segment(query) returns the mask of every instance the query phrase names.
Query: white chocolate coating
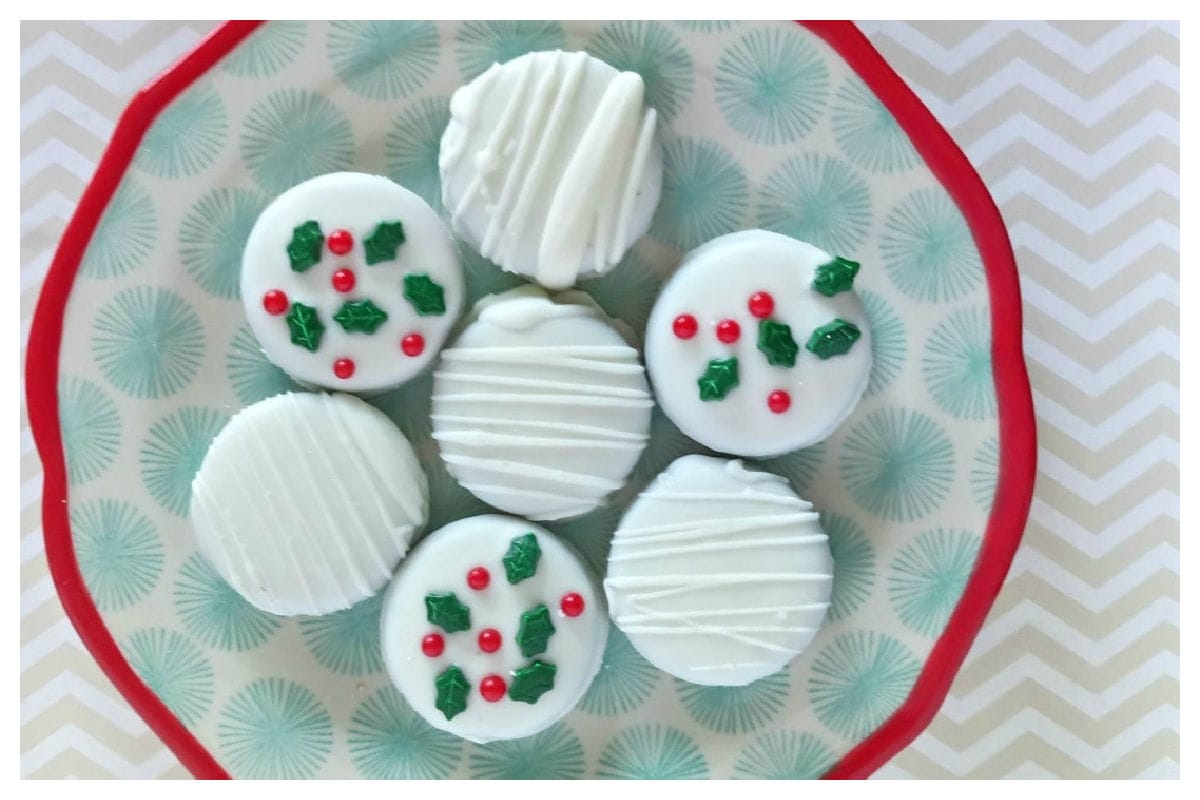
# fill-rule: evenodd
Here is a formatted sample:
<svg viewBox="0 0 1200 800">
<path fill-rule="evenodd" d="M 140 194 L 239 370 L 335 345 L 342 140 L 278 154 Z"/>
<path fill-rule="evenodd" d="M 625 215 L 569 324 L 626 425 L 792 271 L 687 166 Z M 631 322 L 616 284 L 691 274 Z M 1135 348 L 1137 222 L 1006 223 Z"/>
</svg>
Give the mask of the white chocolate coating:
<svg viewBox="0 0 1200 800">
<path fill-rule="evenodd" d="M 863 305 L 852 289 L 827 298 L 811 287 L 818 266 L 830 262 L 833 256 L 813 246 L 771 231 L 751 230 L 720 236 L 689 253 L 660 293 L 648 320 L 645 336 L 646 364 L 658 401 L 669 418 L 689 437 L 719 452 L 752 457 L 780 455 L 824 440 L 853 411 L 868 383 L 871 366 L 871 334 Z M 760 291 L 769 292 L 776 306 L 769 318 L 788 325 L 799 348 L 794 367 L 771 365 L 757 347 L 759 321 L 748 311 L 748 298 Z M 813 329 L 839 318 L 854 324 L 862 334 L 847 353 L 824 360 L 805 348 Z M 701 400 L 697 382 L 711 359 L 738 358 L 739 384 L 722 400 Z M 699 330 L 690 340 L 677 338 L 672 325 L 680 314 L 693 314 Z M 730 345 L 719 341 L 715 333 L 716 324 L 729 318 L 740 324 L 740 338 Z M 768 397 L 776 390 L 785 390 L 791 397 L 790 409 L 780 415 L 769 410 Z"/>
<path fill-rule="evenodd" d="M 190 515 L 199 549 L 222 578 L 255 607 L 277 615 L 321 615 L 344 609 L 380 591 L 406 552 L 413 534 L 427 520 L 428 483 L 409 441 L 383 413 L 358 398 L 346 394 L 288 393 L 264 400 L 239 412 L 215 438 L 193 482 Z"/>
<path fill-rule="evenodd" d="M 570 288 L 579 276 L 607 272 L 648 228 L 661 192 L 662 154 L 656 131 L 656 112 L 644 105 L 644 80 L 634 72 L 622 72 L 583 52 L 544 51 L 526 54 L 491 69 L 454 93 L 450 103 L 451 120 L 442 139 L 439 159 L 445 207 L 449 210 L 454 231 L 483 255 L 509 271 L 527 276 L 552 289 Z"/>
<path fill-rule="evenodd" d="M 281 194 L 261 213 L 246 243 L 241 274 L 241 294 L 250 325 L 266 356 L 302 384 L 356 392 L 384 390 L 401 384 L 420 372 L 436 355 L 461 311 L 464 295 L 464 278 L 457 248 L 437 214 L 419 196 L 381 176 L 341 171 L 313 178 Z M 337 229 L 351 232 L 354 249 L 340 256 L 324 246 L 318 263 L 300 272 L 293 270 L 286 251 L 296 227 L 314 219 L 327 237 Z M 316 308 L 325 330 L 316 353 L 293 343 L 286 315 L 272 315 L 264 309 L 263 297 L 269 290 L 282 290 L 289 300 Z M 395 259 L 367 265 L 364 243 L 380 222 L 396 220 L 402 221 L 406 240 L 397 249 Z M 345 302 L 369 299 L 387 314 L 387 320 L 371 333 L 346 331 L 333 317 Z M 444 289 L 444 313 L 421 315 L 404 294 L 404 276 L 423 273 Z M 333 288 L 333 274 L 343 268 L 353 271 L 354 289 L 344 293 Z M 416 333 L 425 339 L 420 355 L 407 356 L 400 345 L 405 336 Z M 340 378 L 332 371 L 335 360 L 352 359 L 356 368 L 349 378 Z"/>
<path fill-rule="evenodd" d="M 499 509 L 532 519 L 552 520 L 585 514 L 622 486 L 648 441 L 652 401 L 637 350 L 626 343 L 591 299 L 578 292 L 564 292 L 552 298 L 536 286 L 524 286 L 482 299 L 472 312 L 473 320 L 443 353 L 434 375 L 432 402 L 433 433 L 449 472 L 470 492 Z"/>
<path fill-rule="evenodd" d="M 575 552 L 546 530 L 522 520 L 499 515 L 485 515 L 458 520 L 427 536 L 404 562 L 385 597 L 382 614 L 382 652 L 390 678 L 414 710 L 435 727 L 478 743 L 529 736 L 551 725 L 573 709 L 600 669 L 609 623 L 599 586 Z M 490 703 L 479 692 L 483 677 L 498 674 L 511 686 L 514 671 L 536 659 L 556 666 L 554 687 L 531 704 L 506 697 Z M 446 634 L 427 620 L 425 595 L 452 592 L 470 609 L 470 629 Z M 547 607 L 554 629 L 544 653 L 529 657 L 523 656 L 517 642 L 521 614 L 541 604 Z M 508 582 L 502 560 L 512 539 L 533 532 L 542 552 L 534 575 L 513 585 Z M 436 677 L 453 664 L 459 666 L 470 685 L 465 709 L 449 719 L 436 706 Z M 559 607 L 562 596 L 570 591 L 584 597 L 583 614 L 568 618 Z M 498 651 L 485 654 L 478 645 L 478 634 L 487 627 L 499 631 L 502 642 Z M 424 654 L 421 647 L 423 636 L 436 631 L 444 637 L 444 651 L 434 658 Z M 490 572 L 490 582 L 484 590 L 470 589 L 465 576 L 478 565 Z"/>
<path fill-rule="evenodd" d="M 744 469 L 740 462 L 690 454 L 675 461 L 639 496 L 623 517 L 613 540 L 604 587 L 612 619 L 644 657 L 659 669 L 692 683 L 719 686 L 744 686 L 784 668 L 814 637 L 825 616 L 831 598 L 833 563 L 827 537 L 811 504 L 797 497 L 782 477 Z"/>
</svg>

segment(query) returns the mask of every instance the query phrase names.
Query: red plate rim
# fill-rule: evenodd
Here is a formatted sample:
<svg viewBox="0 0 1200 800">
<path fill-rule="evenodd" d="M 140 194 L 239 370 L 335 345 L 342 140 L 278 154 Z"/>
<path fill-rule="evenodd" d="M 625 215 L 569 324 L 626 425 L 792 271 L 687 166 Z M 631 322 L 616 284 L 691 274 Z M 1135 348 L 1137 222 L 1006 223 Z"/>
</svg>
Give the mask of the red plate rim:
<svg viewBox="0 0 1200 800">
<path fill-rule="evenodd" d="M 1004 222 L 981 178 L 952 138 L 851 21 L 800 22 L 834 49 L 884 103 L 963 214 L 983 262 L 991 304 L 993 370 L 997 396 L 1000 452 L 997 488 L 979 556 L 959 602 L 904 703 L 882 725 L 853 748 L 825 774 L 824 778 L 866 778 L 926 729 L 942 703 L 1003 582 L 1025 529 L 1036 472 L 1036 423 L 1022 348 L 1022 311 L 1017 268 Z M 30 424 L 44 472 L 42 511 L 45 551 L 53 581 L 67 615 L 90 653 L 121 694 L 197 779 L 226 779 L 231 776 L 137 675 L 125 659 L 99 613 L 79 571 L 69 523 L 68 486 L 58 415 L 57 387 L 64 311 L 82 257 L 100 218 L 134 156 L 141 139 L 159 112 L 260 26 L 261 20 L 224 22 L 186 56 L 137 93 L 120 118 L 110 142 L 67 227 L 50 266 L 35 311 L 26 357 L 26 400 Z"/>
</svg>

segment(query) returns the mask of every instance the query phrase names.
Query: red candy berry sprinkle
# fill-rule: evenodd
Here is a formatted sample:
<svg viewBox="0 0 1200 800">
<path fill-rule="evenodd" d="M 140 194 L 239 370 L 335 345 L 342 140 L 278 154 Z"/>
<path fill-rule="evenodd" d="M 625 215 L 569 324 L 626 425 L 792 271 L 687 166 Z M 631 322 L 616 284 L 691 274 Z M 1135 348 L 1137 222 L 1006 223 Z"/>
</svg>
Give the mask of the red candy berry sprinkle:
<svg viewBox="0 0 1200 800">
<path fill-rule="evenodd" d="M 421 644 L 422 652 L 427 656 L 433 658 L 441 655 L 444 651 L 445 643 L 443 636 L 437 633 L 431 633 L 423 637 Z"/>
<path fill-rule="evenodd" d="M 751 295 L 748 302 L 748 308 L 752 316 L 758 319 L 765 319 L 773 312 L 775 303 L 773 298 L 768 292 L 760 291 Z"/>
<path fill-rule="evenodd" d="M 404 354 L 410 357 L 415 357 L 419 355 L 423 352 L 425 345 L 425 341 L 422 335 L 418 333 L 412 333 L 405 336 L 401 341 L 401 348 Z"/>
<path fill-rule="evenodd" d="M 770 393 L 767 402 L 770 411 L 776 414 L 783 414 L 790 408 L 791 400 L 789 393 L 783 390 L 777 390 Z"/>
<path fill-rule="evenodd" d="M 350 292 L 355 287 L 356 279 L 353 271 L 347 268 L 342 268 L 337 270 L 332 274 L 331 281 L 333 288 L 337 291 L 343 293 Z"/>
<path fill-rule="evenodd" d="M 480 683 L 480 693 L 487 702 L 497 702 L 503 699 L 507 690 L 507 686 L 502 676 L 492 674 L 483 678 Z"/>
<path fill-rule="evenodd" d="M 333 365 L 333 371 L 336 377 L 343 379 L 347 379 L 353 376 L 355 369 L 355 365 L 354 361 L 348 358 L 340 358 L 335 361 Z"/>
<path fill-rule="evenodd" d="M 486 628 L 479 633 L 477 641 L 480 649 L 484 652 L 489 653 L 493 653 L 500 649 L 502 642 L 501 634 L 495 628 Z"/>
<path fill-rule="evenodd" d="M 290 305 L 287 295 L 281 290 L 272 289 L 266 292 L 263 297 L 263 306 L 268 314 L 275 316 L 281 315 L 287 311 Z"/>
<path fill-rule="evenodd" d="M 584 600 L 580 594 L 574 592 L 570 592 L 562 596 L 560 603 L 560 607 L 563 613 L 569 617 L 576 617 L 582 614 L 584 610 L 585 604 Z"/>
<path fill-rule="evenodd" d="M 673 324 L 673 331 L 676 337 L 680 339 L 687 340 L 693 338 L 698 330 L 698 324 L 696 318 L 690 314 L 681 314 L 674 319 Z"/>
<path fill-rule="evenodd" d="M 487 588 L 490 582 L 490 573 L 485 567 L 474 567 L 468 571 L 466 579 L 469 587 L 474 590 L 478 591 Z"/>
<path fill-rule="evenodd" d="M 348 231 L 344 229 L 339 229 L 332 232 L 328 237 L 327 244 L 331 252 L 337 255 L 344 255 L 349 252 L 353 248 L 354 242 L 352 234 Z"/>
<path fill-rule="evenodd" d="M 737 341 L 740 336 L 740 326 L 735 320 L 727 319 L 718 323 L 716 327 L 716 335 L 719 341 L 729 344 Z"/>
</svg>

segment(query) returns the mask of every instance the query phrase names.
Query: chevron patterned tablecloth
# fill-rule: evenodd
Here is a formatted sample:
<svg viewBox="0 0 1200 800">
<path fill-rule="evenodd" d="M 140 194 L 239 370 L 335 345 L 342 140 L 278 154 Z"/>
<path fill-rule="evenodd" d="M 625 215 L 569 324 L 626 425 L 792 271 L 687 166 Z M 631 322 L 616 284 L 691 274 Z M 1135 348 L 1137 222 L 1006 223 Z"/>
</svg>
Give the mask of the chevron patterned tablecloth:
<svg viewBox="0 0 1200 800">
<path fill-rule="evenodd" d="M 988 184 L 1011 231 L 1024 292 L 1025 344 L 1039 425 L 1040 469 L 1029 526 L 1009 579 L 944 706 L 931 727 L 878 775 L 882 777 L 1175 777 L 1179 771 L 1179 28 L 1175 23 L 872 23 L 860 26 L 959 142 Z M 23 24 L 21 46 L 21 329 L 24 348 L 36 299 L 56 244 L 128 98 L 211 29 L 211 22 Z M 41 469 L 23 409 L 21 511 L 21 772 L 26 777 L 183 777 L 187 773 L 116 693 L 83 648 L 58 603 L 44 559 L 40 523 Z"/>
</svg>

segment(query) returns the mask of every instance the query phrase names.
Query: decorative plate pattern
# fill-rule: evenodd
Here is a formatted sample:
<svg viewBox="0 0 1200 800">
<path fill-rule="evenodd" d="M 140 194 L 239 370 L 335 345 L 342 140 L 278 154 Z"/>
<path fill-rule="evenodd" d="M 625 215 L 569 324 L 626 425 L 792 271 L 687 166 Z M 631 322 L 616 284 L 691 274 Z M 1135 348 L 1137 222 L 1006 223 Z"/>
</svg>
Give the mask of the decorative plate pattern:
<svg viewBox="0 0 1200 800">
<path fill-rule="evenodd" d="M 223 768 L 239 777 L 494 778 L 794 778 L 819 776 L 880 725 L 904 701 L 973 568 L 992 503 L 999 459 L 996 397 L 989 354 L 990 311 L 981 260 L 962 215 L 886 110 L 833 50 L 804 28 L 785 23 L 529 22 L 277 22 L 259 29 L 172 103 L 151 128 L 87 249 L 65 316 L 59 386 L 75 549 L 86 585 L 128 660 Z M 687 250 L 722 233 L 759 225 L 806 238 L 863 263 L 857 282 L 873 324 L 875 368 L 861 407 L 825 443 L 758 464 L 785 476 L 823 512 L 837 564 L 830 621 L 790 669 L 746 687 L 722 690 L 683 684 L 656 671 L 614 629 L 599 676 L 576 710 L 555 727 L 528 739 L 476 747 L 427 727 L 388 684 L 377 653 L 378 598 L 329 617 L 285 620 L 258 612 L 235 595 L 196 552 L 186 515 L 192 476 L 212 438 L 237 409 L 295 386 L 263 357 L 245 323 L 236 281 L 241 246 L 258 210 L 277 193 L 315 174 L 350 168 L 390 175 L 440 208 L 437 150 L 451 92 L 494 60 L 556 46 L 586 50 L 645 76 L 649 98 L 661 111 L 665 164 L 663 196 L 650 232 L 610 274 L 582 285 L 640 341 L 652 298 Z M 370 398 L 410 435 L 431 477 L 431 528 L 487 509 L 445 473 L 429 435 L 427 374 L 398 390 Z M 620 515 L 639 490 L 679 454 L 704 451 L 656 412 L 649 446 L 627 486 L 604 509 L 554 526 L 599 568 Z M 518 282 L 464 247 L 469 295 L 475 298 Z"/>
</svg>

